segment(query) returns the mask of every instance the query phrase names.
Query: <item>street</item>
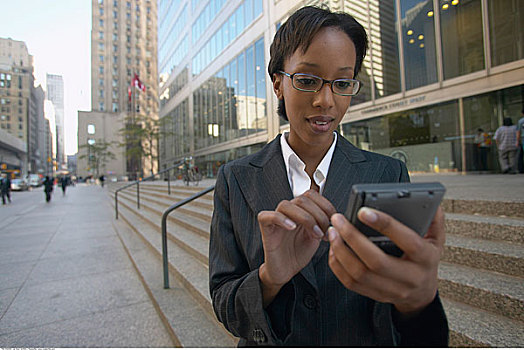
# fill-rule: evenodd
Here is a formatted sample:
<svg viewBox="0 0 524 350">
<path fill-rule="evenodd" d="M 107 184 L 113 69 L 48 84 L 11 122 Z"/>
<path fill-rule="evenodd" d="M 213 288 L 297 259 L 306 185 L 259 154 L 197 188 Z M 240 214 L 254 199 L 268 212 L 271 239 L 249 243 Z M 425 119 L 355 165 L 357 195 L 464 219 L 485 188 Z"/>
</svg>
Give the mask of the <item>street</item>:
<svg viewBox="0 0 524 350">
<path fill-rule="evenodd" d="M 113 212 L 105 190 L 98 186 L 81 184 L 74 187 L 68 187 L 65 197 L 59 187 L 55 187 L 51 202 L 46 204 L 42 187 L 29 191 L 12 193 L 12 203 L 0 206 L 0 345 L 4 347 L 173 347 L 172 343 L 118 237 L 111 224 Z"/>
</svg>

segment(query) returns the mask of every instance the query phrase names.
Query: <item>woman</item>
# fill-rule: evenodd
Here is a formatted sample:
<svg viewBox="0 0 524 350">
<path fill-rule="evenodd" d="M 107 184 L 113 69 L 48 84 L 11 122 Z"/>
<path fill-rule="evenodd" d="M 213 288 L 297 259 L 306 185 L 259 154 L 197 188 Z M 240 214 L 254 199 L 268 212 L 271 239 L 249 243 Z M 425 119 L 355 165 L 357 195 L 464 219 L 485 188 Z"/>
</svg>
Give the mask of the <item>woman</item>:
<svg viewBox="0 0 524 350">
<path fill-rule="evenodd" d="M 367 182 L 397 182 L 410 180 L 403 162 L 380 155 L 359 150 L 335 132 L 360 84 L 355 79 L 360 69 L 367 47 L 366 31 L 350 16 L 312 7 L 297 10 L 277 32 L 272 45 L 269 72 L 279 104 L 278 113 L 290 122 L 290 132 L 279 136 L 257 153 L 229 163 L 221 168 L 217 177 L 210 245 L 210 290 L 216 315 L 229 331 L 240 338 L 240 346 L 446 346 L 448 336 L 447 322 L 437 291 L 437 268 L 444 241 L 443 215 L 440 209 L 424 239 L 386 214 L 366 209 L 360 211 L 359 219 L 392 239 L 405 253 L 401 259 L 386 255 L 357 230 L 338 212 L 345 212 L 352 184 Z"/>
</svg>

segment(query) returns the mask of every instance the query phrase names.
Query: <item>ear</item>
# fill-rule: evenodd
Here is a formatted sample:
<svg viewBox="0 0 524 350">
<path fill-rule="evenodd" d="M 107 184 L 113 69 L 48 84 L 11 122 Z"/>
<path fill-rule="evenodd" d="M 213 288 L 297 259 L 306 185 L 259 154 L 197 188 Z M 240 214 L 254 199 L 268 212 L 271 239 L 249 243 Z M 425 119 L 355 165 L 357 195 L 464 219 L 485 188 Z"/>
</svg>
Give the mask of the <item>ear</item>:
<svg viewBox="0 0 524 350">
<path fill-rule="evenodd" d="M 280 74 L 273 74 L 273 80 L 272 85 L 273 83 L 273 89 L 276 96 L 279 100 L 283 99 L 282 82 L 282 75 Z"/>
</svg>

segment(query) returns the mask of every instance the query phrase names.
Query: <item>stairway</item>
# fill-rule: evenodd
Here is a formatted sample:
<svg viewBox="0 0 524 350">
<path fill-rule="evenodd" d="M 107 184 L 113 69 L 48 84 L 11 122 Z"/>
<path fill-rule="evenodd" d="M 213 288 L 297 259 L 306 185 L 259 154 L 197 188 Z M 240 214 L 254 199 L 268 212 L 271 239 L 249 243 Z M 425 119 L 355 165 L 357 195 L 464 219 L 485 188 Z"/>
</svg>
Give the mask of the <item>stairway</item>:
<svg viewBox="0 0 524 350">
<path fill-rule="evenodd" d="M 446 215 L 447 240 L 445 250 L 439 270 L 439 289 L 450 324 L 450 347 L 524 347 L 524 252 L 522 240 L 524 231 L 524 203 L 512 203 L 445 199 L 443 205 Z M 187 347 L 234 347 L 238 340 L 229 334 L 216 319 L 213 312 L 208 287 L 208 257 L 209 229 L 213 207 L 212 192 L 172 212 L 168 220 L 168 242 L 170 274 L 170 289 L 163 289 L 162 271 L 161 218 L 163 212 L 167 207 L 200 191 L 205 187 L 184 186 L 179 182 L 171 188 L 171 196 L 167 190 L 167 184 L 161 181 L 140 184 L 140 211 L 136 207 L 136 187 L 119 192 L 119 220 L 115 221 L 115 227 L 160 315 L 170 330 L 176 345 Z M 109 191 L 114 207 L 114 190 L 118 187 L 114 186 Z"/>
</svg>

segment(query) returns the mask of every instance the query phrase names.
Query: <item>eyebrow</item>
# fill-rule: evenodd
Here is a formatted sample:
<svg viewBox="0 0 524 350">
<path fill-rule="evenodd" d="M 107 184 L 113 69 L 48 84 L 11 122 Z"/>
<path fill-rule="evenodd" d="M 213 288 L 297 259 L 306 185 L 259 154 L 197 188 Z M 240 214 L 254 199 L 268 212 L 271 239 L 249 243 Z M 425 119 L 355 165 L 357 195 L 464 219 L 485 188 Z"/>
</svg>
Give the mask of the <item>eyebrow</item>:
<svg viewBox="0 0 524 350">
<path fill-rule="evenodd" d="M 310 67 L 315 68 L 319 68 L 319 65 L 314 63 L 306 62 L 299 62 L 298 65 L 301 65 Z M 343 67 L 339 68 L 339 71 L 344 71 L 348 70 L 353 71 L 354 69 L 353 67 L 347 66 L 348 67 Z"/>
</svg>

